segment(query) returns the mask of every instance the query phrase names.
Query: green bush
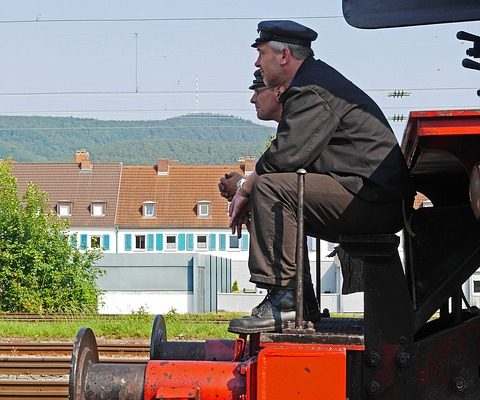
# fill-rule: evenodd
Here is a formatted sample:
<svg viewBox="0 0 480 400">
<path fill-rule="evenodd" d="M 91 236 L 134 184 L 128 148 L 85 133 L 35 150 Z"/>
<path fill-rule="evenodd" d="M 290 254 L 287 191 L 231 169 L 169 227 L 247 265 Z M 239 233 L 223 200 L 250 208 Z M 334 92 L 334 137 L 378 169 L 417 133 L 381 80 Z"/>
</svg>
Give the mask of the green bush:
<svg viewBox="0 0 480 400">
<path fill-rule="evenodd" d="M 100 291 L 96 285 L 96 279 L 102 272 L 94 265 L 101 255 L 99 251 L 88 251 L 82 252 L 70 243 L 68 232 L 68 222 L 59 218 L 53 211 L 48 211 L 48 199 L 46 194 L 42 192 L 32 183 L 28 184 L 25 194 L 20 199 L 15 177 L 11 173 L 13 165 L 11 160 L 4 161 L 0 160 L 0 311 L 11 312 L 49 313 L 56 312 L 96 312 Z"/>
</svg>

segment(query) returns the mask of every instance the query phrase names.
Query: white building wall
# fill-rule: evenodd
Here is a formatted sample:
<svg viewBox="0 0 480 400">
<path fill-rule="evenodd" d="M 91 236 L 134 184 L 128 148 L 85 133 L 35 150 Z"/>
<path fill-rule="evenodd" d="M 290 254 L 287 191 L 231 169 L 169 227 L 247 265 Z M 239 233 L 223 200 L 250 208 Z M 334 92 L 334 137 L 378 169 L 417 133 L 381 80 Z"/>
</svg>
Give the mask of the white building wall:
<svg viewBox="0 0 480 400">
<path fill-rule="evenodd" d="M 193 312 L 193 295 L 188 292 L 176 292 L 132 291 L 107 291 L 101 297 L 101 305 L 99 311 L 102 314 L 128 314 L 133 312 L 144 311 L 151 314 L 165 314 L 173 310 L 179 313 L 189 313 Z"/>
</svg>

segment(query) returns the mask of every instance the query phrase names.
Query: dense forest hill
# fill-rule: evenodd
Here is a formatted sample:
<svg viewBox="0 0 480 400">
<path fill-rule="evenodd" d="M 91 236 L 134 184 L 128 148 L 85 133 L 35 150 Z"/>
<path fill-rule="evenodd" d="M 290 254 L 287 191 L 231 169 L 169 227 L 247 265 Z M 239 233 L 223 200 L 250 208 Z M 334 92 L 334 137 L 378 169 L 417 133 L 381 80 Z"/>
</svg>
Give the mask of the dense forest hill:
<svg viewBox="0 0 480 400">
<path fill-rule="evenodd" d="M 66 117 L 46 117 L 0 116 L 0 160 L 10 157 L 19 162 L 73 162 L 75 150 L 84 149 L 90 153 L 90 159 L 99 162 L 123 162 L 127 164 L 154 165 L 159 158 L 175 159 L 185 164 L 191 163 L 212 164 L 235 164 L 240 156 L 259 156 L 265 148 L 269 138 L 274 132 L 274 128 L 261 125 L 233 116 L 205 114 L 190 114 L 164 120 L 128 121 L 119 121 Z"/>
</svg>

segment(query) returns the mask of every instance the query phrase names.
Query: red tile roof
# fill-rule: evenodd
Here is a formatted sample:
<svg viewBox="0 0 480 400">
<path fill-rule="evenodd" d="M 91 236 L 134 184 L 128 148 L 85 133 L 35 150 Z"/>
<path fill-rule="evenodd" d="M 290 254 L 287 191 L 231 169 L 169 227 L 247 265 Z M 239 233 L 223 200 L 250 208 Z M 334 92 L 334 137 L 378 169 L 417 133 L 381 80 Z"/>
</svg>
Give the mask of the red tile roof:
<svg viewBox="0 0 480 400">
<path fill-rule="evenodd" d="M 28 182 L 33 182 L 43 191 L 48 193 L 51 207 L 55 210 L 59 202 L 63 201 L 72 202 L 72 208 L 71 225 L 85 227 L 114 226 L 122 164 L 118 163 L 91 163 L 91 170 L 81 170 L 78 163 L 15 163 L 13 165 L 13 173 L 16 178 L 20 195 L 24 194 Z M 92 217 L 90 209 L 92 202 L 106 202 L 105 217 Z"/>
<path fill-rule="evenodd" d="M 170 162 L 168 175 L 157 175 L 157 166 L 124 166 L 122 175 L 117 220 L 117 226 L 122 227 L 137 227 L 141 228 L 154 227 L 180 227 L 203 228 L 217 227 L 228 228 L 227 200 L 220 196 L 217 185 L 221 176 L 232 171 L 243 173 L 239 165 L 183 165 Z M 210 202 L 210 218 L 198 218 L 197 213 L 197 204 L 200 200 Z M 142 212 L 143 202 L 156 202 L 156 214 L 155 218 L 143 217 Z"/>
</svg>

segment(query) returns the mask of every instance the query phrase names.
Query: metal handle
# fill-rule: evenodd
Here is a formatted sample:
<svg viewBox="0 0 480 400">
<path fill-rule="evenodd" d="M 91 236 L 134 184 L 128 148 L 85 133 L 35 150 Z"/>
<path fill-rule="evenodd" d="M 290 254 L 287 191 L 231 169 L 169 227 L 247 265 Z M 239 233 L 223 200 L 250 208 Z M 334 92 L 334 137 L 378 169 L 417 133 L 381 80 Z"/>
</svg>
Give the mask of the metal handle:
<svg viewBox="0 0 480 400">
<path fill-rule="evenodd" d="M 296 307 L 295 328 L 299 329 L 303 328 L 304 317 L 303 298 L 304 263 L 304 206 L 304 192 L 305 174 L 308 172 L 304 169 L 300 169 L 296 171 L 297 175 L 297 194 L 298 198 L 297 203 L 297 232 L 296 255 L 296 264 L 297 268 L 296 277 Z"/>
</svg>

